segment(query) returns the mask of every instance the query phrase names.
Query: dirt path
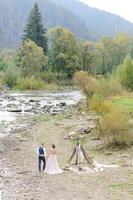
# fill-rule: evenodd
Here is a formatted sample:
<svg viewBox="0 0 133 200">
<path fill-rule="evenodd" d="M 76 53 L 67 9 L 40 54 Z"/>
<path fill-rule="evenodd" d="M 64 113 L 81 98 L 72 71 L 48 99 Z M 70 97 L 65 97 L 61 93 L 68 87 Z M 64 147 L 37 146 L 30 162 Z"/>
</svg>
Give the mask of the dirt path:
<svg viewBox="0 0 133 200">
<path fill-rule="evenodd" d="M 26 130 L 20 133 L 15 133 L 11 136 L 1 141 L 0 158 L 0 179 L 1 183 L 0 186 L 2 193 L 0 191 L 0 200 L 90 200 L 88 199 L 97 200 L 133 200 L 133 160 L 132 158 L 133 148 L 126 151 L 113 152 L 101 151 L 97 151 L 97 147 L 98 141 L 92 140 L 94 136 L 90 135 L 83 146 L 100 162 L 108 164 L 117 164 L 121 166 L 117 169 L 108 169 L 99 174 L 82 175 L 78 175 L 72 172 L 65 172 L 62 174 L 53 176 L 38 172 L 37 164 L 36 147 L 43 141 L 48 150 L 53 142 L 57 147 L 58 155 L 58 159 L 61 167 L 65 167 L 64 166 L 72 151 L 73 143 L 63 139 L 63 138 L 66 133 L 74 127 L 88 123 L 87 116 L 77 116 L 73 115 L 72 117 L 55 117 L 41 120 L 41 122 L 34 123 Z"/>
</svg>

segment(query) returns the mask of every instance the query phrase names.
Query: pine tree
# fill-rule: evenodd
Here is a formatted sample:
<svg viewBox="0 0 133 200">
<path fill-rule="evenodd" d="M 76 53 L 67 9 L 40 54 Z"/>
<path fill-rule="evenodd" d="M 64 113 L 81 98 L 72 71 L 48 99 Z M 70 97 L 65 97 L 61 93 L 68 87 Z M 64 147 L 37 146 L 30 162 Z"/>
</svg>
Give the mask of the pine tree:
<svg viewBox="0 0 133 200">
<path fill-rule="evenodd" d="M 35 3 L 31 11 L 29 16 L 28 21 L 24 30 L 24 34 L 22 38 L 23 42 L 24 41 L 28 39 L 29 39 L 33 41 L 39 46 L 43 48 L 44 54 L 47 54 L 48 48 L 48 43 L 46 35 L 46 30 L 43 26 L 42 18 L 41 13 L 39 10 L 39 7 L 37 3 Z"/>
</svg>

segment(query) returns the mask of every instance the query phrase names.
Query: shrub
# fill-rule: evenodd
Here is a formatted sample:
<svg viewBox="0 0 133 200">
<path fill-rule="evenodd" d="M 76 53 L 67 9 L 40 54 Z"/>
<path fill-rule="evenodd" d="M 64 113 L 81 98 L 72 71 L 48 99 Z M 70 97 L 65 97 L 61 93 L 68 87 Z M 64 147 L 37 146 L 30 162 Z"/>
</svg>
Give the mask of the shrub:
<svg viewBox="0 0 133 200">
<path fill-rule="evenodd" d="M 16 85 L 15 89 L 28 90 L 28 89 L 31 90 L 35 90 L 40 89 L 44 87 L 44 82 L 43 84 L 42 80 L 33 78 L 34 77 L 27 77 L 25 78 L 19 79 L 17 82 L 17 87 Z"/>
<path fill-rule="evenodd" d="M 109 113 L 106 113 L 106 115 L 103 115 L 99 122 L 99 135 L 103 140 L 106 145 L 108 145 L 124 147 L 130 143 L 131 141 L 131 136 L 129 133 L 129 126 L 128 124 L 129 120 L 129 116 L 125 114 L 122 110 L 114 108 L 112 109 L 111 109 Z"/>
<path fill-rule="evenodd" d="M 107 78 L 103 78 L 99 80 L 97 80 L 97 87 L 96 92 L 99 96 L 100 95 L 104 97 L 113 96 L 120 94 L 122 92 L 122 88 L 120 84 L 118 79 L 115 77 L 111 77 Z"/>
<path fill-rule="evenodd" d="M 0 72 L 0 90 L 4 89 L 3 88 L 4 78 L 4 73 L 2 72 Z"/>
<path fill-rule="evenodd" d="M 47 83 L 50 84 L 51 82 L 55 82 L 56 80 L 56 75 L 54 73 L 48 72 L 42 72 L 40 75 L 42 79 L 43 80 Z"/>
<path fill-rule="evenodd" d="M 8 67 L 5 73 L 4 82 L 11 88 L 15 86 L 19 77 L 20 77 L 20 73 L 19 69 L 15 66 L 14 65 L 12 66 L 8 66 Z"/>
<path fill-rule="evenodd" d="M 91 98 L 90 103 L 90 109 L 97 113 L 97 115 L 102 115 L 108 113 L 113 109 L 113 105 L 111 101 L 107 100 L 104 100 L 103 97 L 96 95 L 95 95 Z"/>
<path fill-rule="evenodd" d="M 46 90 L 51 91 L 55 91 L 59 90 L 59 86 L 55 83 L 48 84 L 46 83 L 43 88 Z"/>
<path fill-rule="evenodd" d="M 96 79 L 89 75 L 87 74 L 89 73 L 81 71 L 76 73 L 75 72 L 74 79 L 74 83 L 80 87 L 86 94 L 87 96 L 91 96 L 95 93 L 97 86 L 97 84 Z"/>
</svg>

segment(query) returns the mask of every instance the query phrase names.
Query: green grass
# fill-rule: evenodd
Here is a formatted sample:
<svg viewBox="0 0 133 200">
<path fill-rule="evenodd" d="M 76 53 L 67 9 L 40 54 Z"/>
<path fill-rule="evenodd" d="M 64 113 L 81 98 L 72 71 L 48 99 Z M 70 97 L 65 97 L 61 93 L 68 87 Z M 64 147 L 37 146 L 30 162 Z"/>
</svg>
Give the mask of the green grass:
<svg viewBox="0 0 133 200">
<path fill-rule="evenodd" d="M 118 184 L 113 184 L 108 186 L 111 187 L 113 189 L 126 189 L 124 190 L 131 189 L 133 186 L 133 184 L 129 183 L 122 183 Z"/>
<path fill-rule="evenodd" d="M 133 98 L 129 98 L 119 97 L 121 98 L 114 99 L 112 100 L 113 104 L 124 108 L 125 109 L 130 112 L 133 112 Z"/>
<path fill-rule="evenodd" d="M 59 122 L 65 119 L 69 119 L 72 118 L 72 114 L 66 113 L 62 114 L 52 115 L 42 115 L 34 117 L 34 119 L 32 120 L 37 121 L 49 121 L 54 119 L 55 121 L 59 121 Z"/>
</svg>

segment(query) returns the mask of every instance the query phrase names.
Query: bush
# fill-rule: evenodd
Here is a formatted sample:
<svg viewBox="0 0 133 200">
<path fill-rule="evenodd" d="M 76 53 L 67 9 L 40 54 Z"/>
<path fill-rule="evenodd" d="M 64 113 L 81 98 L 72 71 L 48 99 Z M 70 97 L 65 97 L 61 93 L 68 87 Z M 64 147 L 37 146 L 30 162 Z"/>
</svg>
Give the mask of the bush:
<svg viewBox="0 0 133 200">
<path fill-rule="evenodd" d="M 129 120 L 129 116 L 125 114 L 122 110 L 114 108 L 112 110 L 101 118 L 99 122 L 99 135 L 103 140 L 106 145 L 125 147 L 127 145 L 131 142 L 131 139 L 133 139 L 129 133 L 129 123 L 128 125 Z"/>
<path fill-rule="evenodd" d="M 4 82 L 11 88 L 15 86 L 19 77 L 20 77 L 20 73 L 19 69 L 15 66 L 14 65 L 12 66 L 8 66 L 8 67 L 5 73 Z"/>
<path fill-rule="evenodd" d="M 7 69 L 8 65 L 0 58 L 0 71 L 5 71 Z"/>
<path fill-rule="evenodd" d="M 55 83 L 48 84 L 46 83 L 43 88 L 46 90 L 51 91 L 58 91 L 59 90 L 59 86 Z"/>
<path fill-rule="evenodd" d="M 90 105 L 90 109 L 97 113 L 97 115 L 103 115 L 110 112 L 113 108 L 113 106 L 112 102 L 108 100 L 104 100 L 103 97 L 96 95 L 94 95 L 91 99 L 89 105 Z"/>
<path fill-rule="evenodd" d="M 4 73 L 2 72 L 0 72 L 0 90 L 4 89 L 3 88 L 4 80 Z"/>
<path fill-rule="evenodd" d="M 113 96 L 120 94 L 122 92 L 122 88 L 120 84 L 118 79 L 115 77 L 111 77 L 107 78 L 103 78 L 99 80 L 97 80 L 97 87 L 96 92 L 99 96 L 100 95 L 104 97 Z"/>
<path fill-rule="evenodd" d="M 95 93 L 97 86 L 97 84 L 96 79 L 89 75 L 87 74 L 89 73 L 81 71 L 76 73 L 75 72 L 74 79 L 74 83 L 80 87 L 86 94 L 87 96 L 91 96 Z"/>
<path fill-rule="evenodd" d="M 40 75 L 42 79 L 43 80 L 47 83 L 50 84 L 51 82 L 55 82 L 56 80 L 56 75 L 54 73 L 48 72 L 42 72 Z"/>
<path fill-rule="evenodd" d="M 27 89 L 31 90 L 35 90 L 40 89 L 44 87 L 44 82 L 43 84 L 42 80 L 33 78 L 34 77 L 28 77 L 20 79 L 17 81 L 17 87 L 16 85 L 15 89 L 25 90 L 29 90 Z"/>
</svg>

